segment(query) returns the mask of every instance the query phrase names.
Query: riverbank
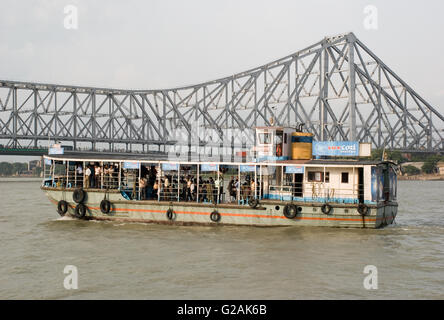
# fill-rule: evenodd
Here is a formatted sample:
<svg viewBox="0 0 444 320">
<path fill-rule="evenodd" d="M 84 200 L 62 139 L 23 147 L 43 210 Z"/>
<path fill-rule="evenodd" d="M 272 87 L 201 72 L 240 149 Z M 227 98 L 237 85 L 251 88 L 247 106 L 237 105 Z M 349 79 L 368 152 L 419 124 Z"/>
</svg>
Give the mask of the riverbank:
<svg viewBox="0 0 444 320">
<path fill-rule="evenodd" d="M 42 178 L 34 176 L 3 176 L 1 177 L 0 178 L 0 182 L 33 182 L 42 181 Z"/>
<path fill-rule="evenodd" d="M 444 175 L 438 174 L 417 174 L 419 175 L 402 176 L 398 176 L 398 180 L 404 180 L 423 181 L 439 181 L 444 180 Z"/>
</svg>

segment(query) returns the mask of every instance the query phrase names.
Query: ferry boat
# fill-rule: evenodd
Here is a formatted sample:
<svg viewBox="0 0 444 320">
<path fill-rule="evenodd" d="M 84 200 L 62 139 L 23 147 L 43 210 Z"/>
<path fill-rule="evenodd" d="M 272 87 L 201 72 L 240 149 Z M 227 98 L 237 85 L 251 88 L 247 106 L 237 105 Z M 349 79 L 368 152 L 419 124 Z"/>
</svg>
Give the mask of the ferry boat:
<svg viewBox="0 0 444 320">
<path fill-rule="evenodd" d="M 313 141 L 313 135 L 291 127 L 257 127 L 256 132 L 256 145 L 249 151 L 250 159 L 243 153 L 240 161 L 185 161 L 166 159 L 159 159 L 145 155 L 118 156 L 114 155 L 89 156 L 84 154 L 52 154 L 44 156 L 44 178 L 41 188 L 56 207 L 60 216 L 69 215 L 81 219 L 88 219 L 187 225 L 297 226 L 316 226 L 370 228 L 379 228 L 393 223 L 397 214 L 397 165 L 389 161 L 370 161 L 369 157 L 371 145 L 355 142 Z"/>
</svg>

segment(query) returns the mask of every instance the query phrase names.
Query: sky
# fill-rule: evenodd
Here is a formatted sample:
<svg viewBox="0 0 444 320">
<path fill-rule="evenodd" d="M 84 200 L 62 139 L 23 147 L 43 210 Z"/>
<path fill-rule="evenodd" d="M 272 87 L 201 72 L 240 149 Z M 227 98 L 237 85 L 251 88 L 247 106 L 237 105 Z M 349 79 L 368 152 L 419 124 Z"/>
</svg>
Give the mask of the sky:
<svg viewBox="0 0 444 320">
<path fill-rule="evenodd" d="M 264 64 L 302 49 L 328 36 L 352 32 L 383 61 L 437 110 L 444 114 L 444 88 L 441 76 L 444 72 L 442 32 L 444 28 L 444 1 L 438 1 L 324 0 L 301 1 L 281 0 L 266 1 L 260 0 L 174 0 L 119 1 L 107 0 L 36 0 L 22 1 L 0 0 L 0 79 L 72 85 L 135 89 L 161 89 L 195 84 L 231 75 Z M 377 29 L 367 29 L 364 24 L 368 14 L 364 9 L 370 5 L 377 9 Z M 77 8 L 77 28 L 66 28 L 66 22 L 72 12 L 63 11 L 69 4 Z M 0 161 L 11 161 L 4 157 L 0 157 Z"/>
</svg>

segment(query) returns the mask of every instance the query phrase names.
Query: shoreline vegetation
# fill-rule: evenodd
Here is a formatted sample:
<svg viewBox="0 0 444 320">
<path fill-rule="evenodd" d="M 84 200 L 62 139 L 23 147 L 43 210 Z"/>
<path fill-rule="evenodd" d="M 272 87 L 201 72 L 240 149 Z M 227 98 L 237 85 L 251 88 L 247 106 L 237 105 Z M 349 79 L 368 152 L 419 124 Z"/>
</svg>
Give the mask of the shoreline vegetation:
<svg viewBox="0 0 444 320">
<path fill-rule="evenodd" d="M 0 162 L 0 177 L 15 178 L 15 177 L 26 178 L 38 178 L 42 177 L 42 169 L 40 160 L 35 160 L 21 163 L 19 162 Z"/>
<path fill-rule="evenodd" d="M 417 174 L 415 175 L 408 175 L 410 176 L 404 175 L 398 175 L 398 180 L 411 181 L 444 181 L 444 174 Z"/>
</svg>

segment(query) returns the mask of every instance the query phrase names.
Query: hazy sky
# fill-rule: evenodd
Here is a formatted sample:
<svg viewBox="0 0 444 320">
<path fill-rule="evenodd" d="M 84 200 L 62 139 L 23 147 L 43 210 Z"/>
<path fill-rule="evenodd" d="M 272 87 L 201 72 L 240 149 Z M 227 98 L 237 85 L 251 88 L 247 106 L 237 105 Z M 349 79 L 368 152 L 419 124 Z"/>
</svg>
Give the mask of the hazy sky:
<svg viewBox="0 0 444 320">
<path fill-rule="evenodd" d="M 444 1 L 427 1 L 335 0 L 315 1 L 203 0 L 150 0 L 144 1 L 76 0 L 34 0 L 26 1 L 0 0 L 0 79 L 92 86 L 141 89 L 177 87 L 212 80 L 249 69 L 297 51 L 328 36 L 351 31 L 405 81 L 437 109 L 444 113 L 444 88 L 441 76 L 444 72 L 442 33 L 444 29 Z M 64 7 L 71 4 L 78 8 L 78 30 L 64 28 Z M 366 16 L 364 9 L 368 4 L 378 8 L 378 30 L 366 30 L 363 23 Z"/>
</svg>

